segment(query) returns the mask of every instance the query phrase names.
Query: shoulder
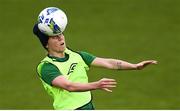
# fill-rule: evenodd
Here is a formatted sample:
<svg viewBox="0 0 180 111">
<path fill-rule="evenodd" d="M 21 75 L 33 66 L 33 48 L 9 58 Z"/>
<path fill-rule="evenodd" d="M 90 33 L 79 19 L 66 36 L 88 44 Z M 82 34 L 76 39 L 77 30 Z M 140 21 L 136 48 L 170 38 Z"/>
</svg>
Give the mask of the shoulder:
<svg viewBox="0 0 180 111">
<path fill-rule="evenodd" d="M 90 66 L 92 62 L 92 61 L 97 57 L 92 54 L 84 51 L 80 51 L 78 52 L 83 59 L 86 63 L 89 67 Z"/>
<path fill-rule="evenodd" d="M 80 54 L 80 56 L 88 66 L 90 66 L 92 62 L 92 61 L 97 57 L 92 54 L 84 51 L 75 51 L 69 48 L 66 49 L 68 49 L 67 52 L 69 51 L 72 52 L 77 53 L 79 56 Z"/>
<path fill-rule="evenodd" d="M 41 62 L 38 66 L 37 68 L 38 72 L 41 76 L 44 74 L 48 73 L 49 72 L 59 72 L 59 69 L 53 64 L 49 62 Z"/>
<path fill-rule="evenodd" d="M 50 85 L 52 85 L 52 82 L 57 76 L 62 75 L 62 74 L 58 68 L 56 66 L 51 63 L 47 62 L 44 62 L 39 64 L 40 67 L 38 71 L 39 75 L 42 79 L 43 81 Z"/>
</svg>

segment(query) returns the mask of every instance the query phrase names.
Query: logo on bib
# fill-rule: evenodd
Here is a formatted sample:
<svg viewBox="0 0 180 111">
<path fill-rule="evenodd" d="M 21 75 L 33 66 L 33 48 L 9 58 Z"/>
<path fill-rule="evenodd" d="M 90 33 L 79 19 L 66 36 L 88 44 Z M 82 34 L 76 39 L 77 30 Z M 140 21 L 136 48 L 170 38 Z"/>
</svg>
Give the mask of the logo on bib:
<svg viewBox="0 0 180 111">
<path fill-rule="evenodd" d="M 67 75 L 68 75 L 73 72 L 75 67 L 76 67 L 77 63 L 72 63 L 70 67 Z"/>
</svg>

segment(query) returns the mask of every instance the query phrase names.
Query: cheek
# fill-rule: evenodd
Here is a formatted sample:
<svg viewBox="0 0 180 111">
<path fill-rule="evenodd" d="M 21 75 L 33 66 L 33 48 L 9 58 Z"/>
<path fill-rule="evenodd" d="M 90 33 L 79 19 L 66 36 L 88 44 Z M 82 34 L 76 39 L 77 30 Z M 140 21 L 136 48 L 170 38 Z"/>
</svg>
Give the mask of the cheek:
<svg viewBox="0 0 180 111">
<path fill-rule="evenodd" d="M 56 47 L 56 43 L 57 44 L 55 41 L 51 40 L 50 40 L 48 42 L 48 47 Z"/>
<path fill-rule="evenodd" d="M 57 44 L 57 41 L 54 39 L 49 39 L 48 43 L 49 43 L 50 45 Z"/>
<path fill-rule="evenodd" d="M 51 47 L 55 48 L 59 46 L 58 45 L 57 42 L 52 42 L 51 45 Z"/>
</svg>

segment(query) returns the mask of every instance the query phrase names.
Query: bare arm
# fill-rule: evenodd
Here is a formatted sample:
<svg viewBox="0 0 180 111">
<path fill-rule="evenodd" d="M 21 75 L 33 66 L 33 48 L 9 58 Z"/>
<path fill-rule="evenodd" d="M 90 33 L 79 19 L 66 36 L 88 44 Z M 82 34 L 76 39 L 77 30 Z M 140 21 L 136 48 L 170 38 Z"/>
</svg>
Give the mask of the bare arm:
<svg viewBox="0 0 180 111">
<path fill-rule="evenodd" d="M 58 87 L 59 87 L 72 92 L 91 91 L 89 90 L 101 89 L 109 92 L 113 92 L 112 91 L 110 88 L 116 87 L 116 81 L 113 79 L 104 78 L 98 81 L 87 83 L 78 83 L 72 82 L 68 80 L 67 80 L 65 76 L 62 75 L 57 77 L 52 81 L 52 85 Z"/>
<path fill-rule="evenodd" d="M 111 69 L 115 69 L 120 70 L 118 69 L 127 70 L 135 70 L 139 69 L 138 70 L 142 69 L 148 65 L 153 64 L 157 64 L 157 61 L 153 60 L 148 60 L 140 62 L 136 64 L 133 64 L 122 60 L 112 59 L 106 58 L 102 58 L 96 57 L 94 61 L 93 61 L 91 65 L 94 66 L 102 67 L 104 68 Z"/>
</svg>

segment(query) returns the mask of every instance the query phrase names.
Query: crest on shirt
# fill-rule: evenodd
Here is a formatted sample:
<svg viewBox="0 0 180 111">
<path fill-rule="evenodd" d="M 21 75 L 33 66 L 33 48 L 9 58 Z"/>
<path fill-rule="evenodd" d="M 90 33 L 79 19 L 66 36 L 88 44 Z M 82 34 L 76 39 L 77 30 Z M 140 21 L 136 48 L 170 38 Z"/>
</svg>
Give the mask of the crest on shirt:
<svg viewBox="0 0 180 111">
<path fill-rule="evenodd" d="M 72 63 L 70 66 L 69 70 L 67 75 L 68 75 L 73 72 L 75 67 L 76 67 L 77 63 Z"/>
</svg>

